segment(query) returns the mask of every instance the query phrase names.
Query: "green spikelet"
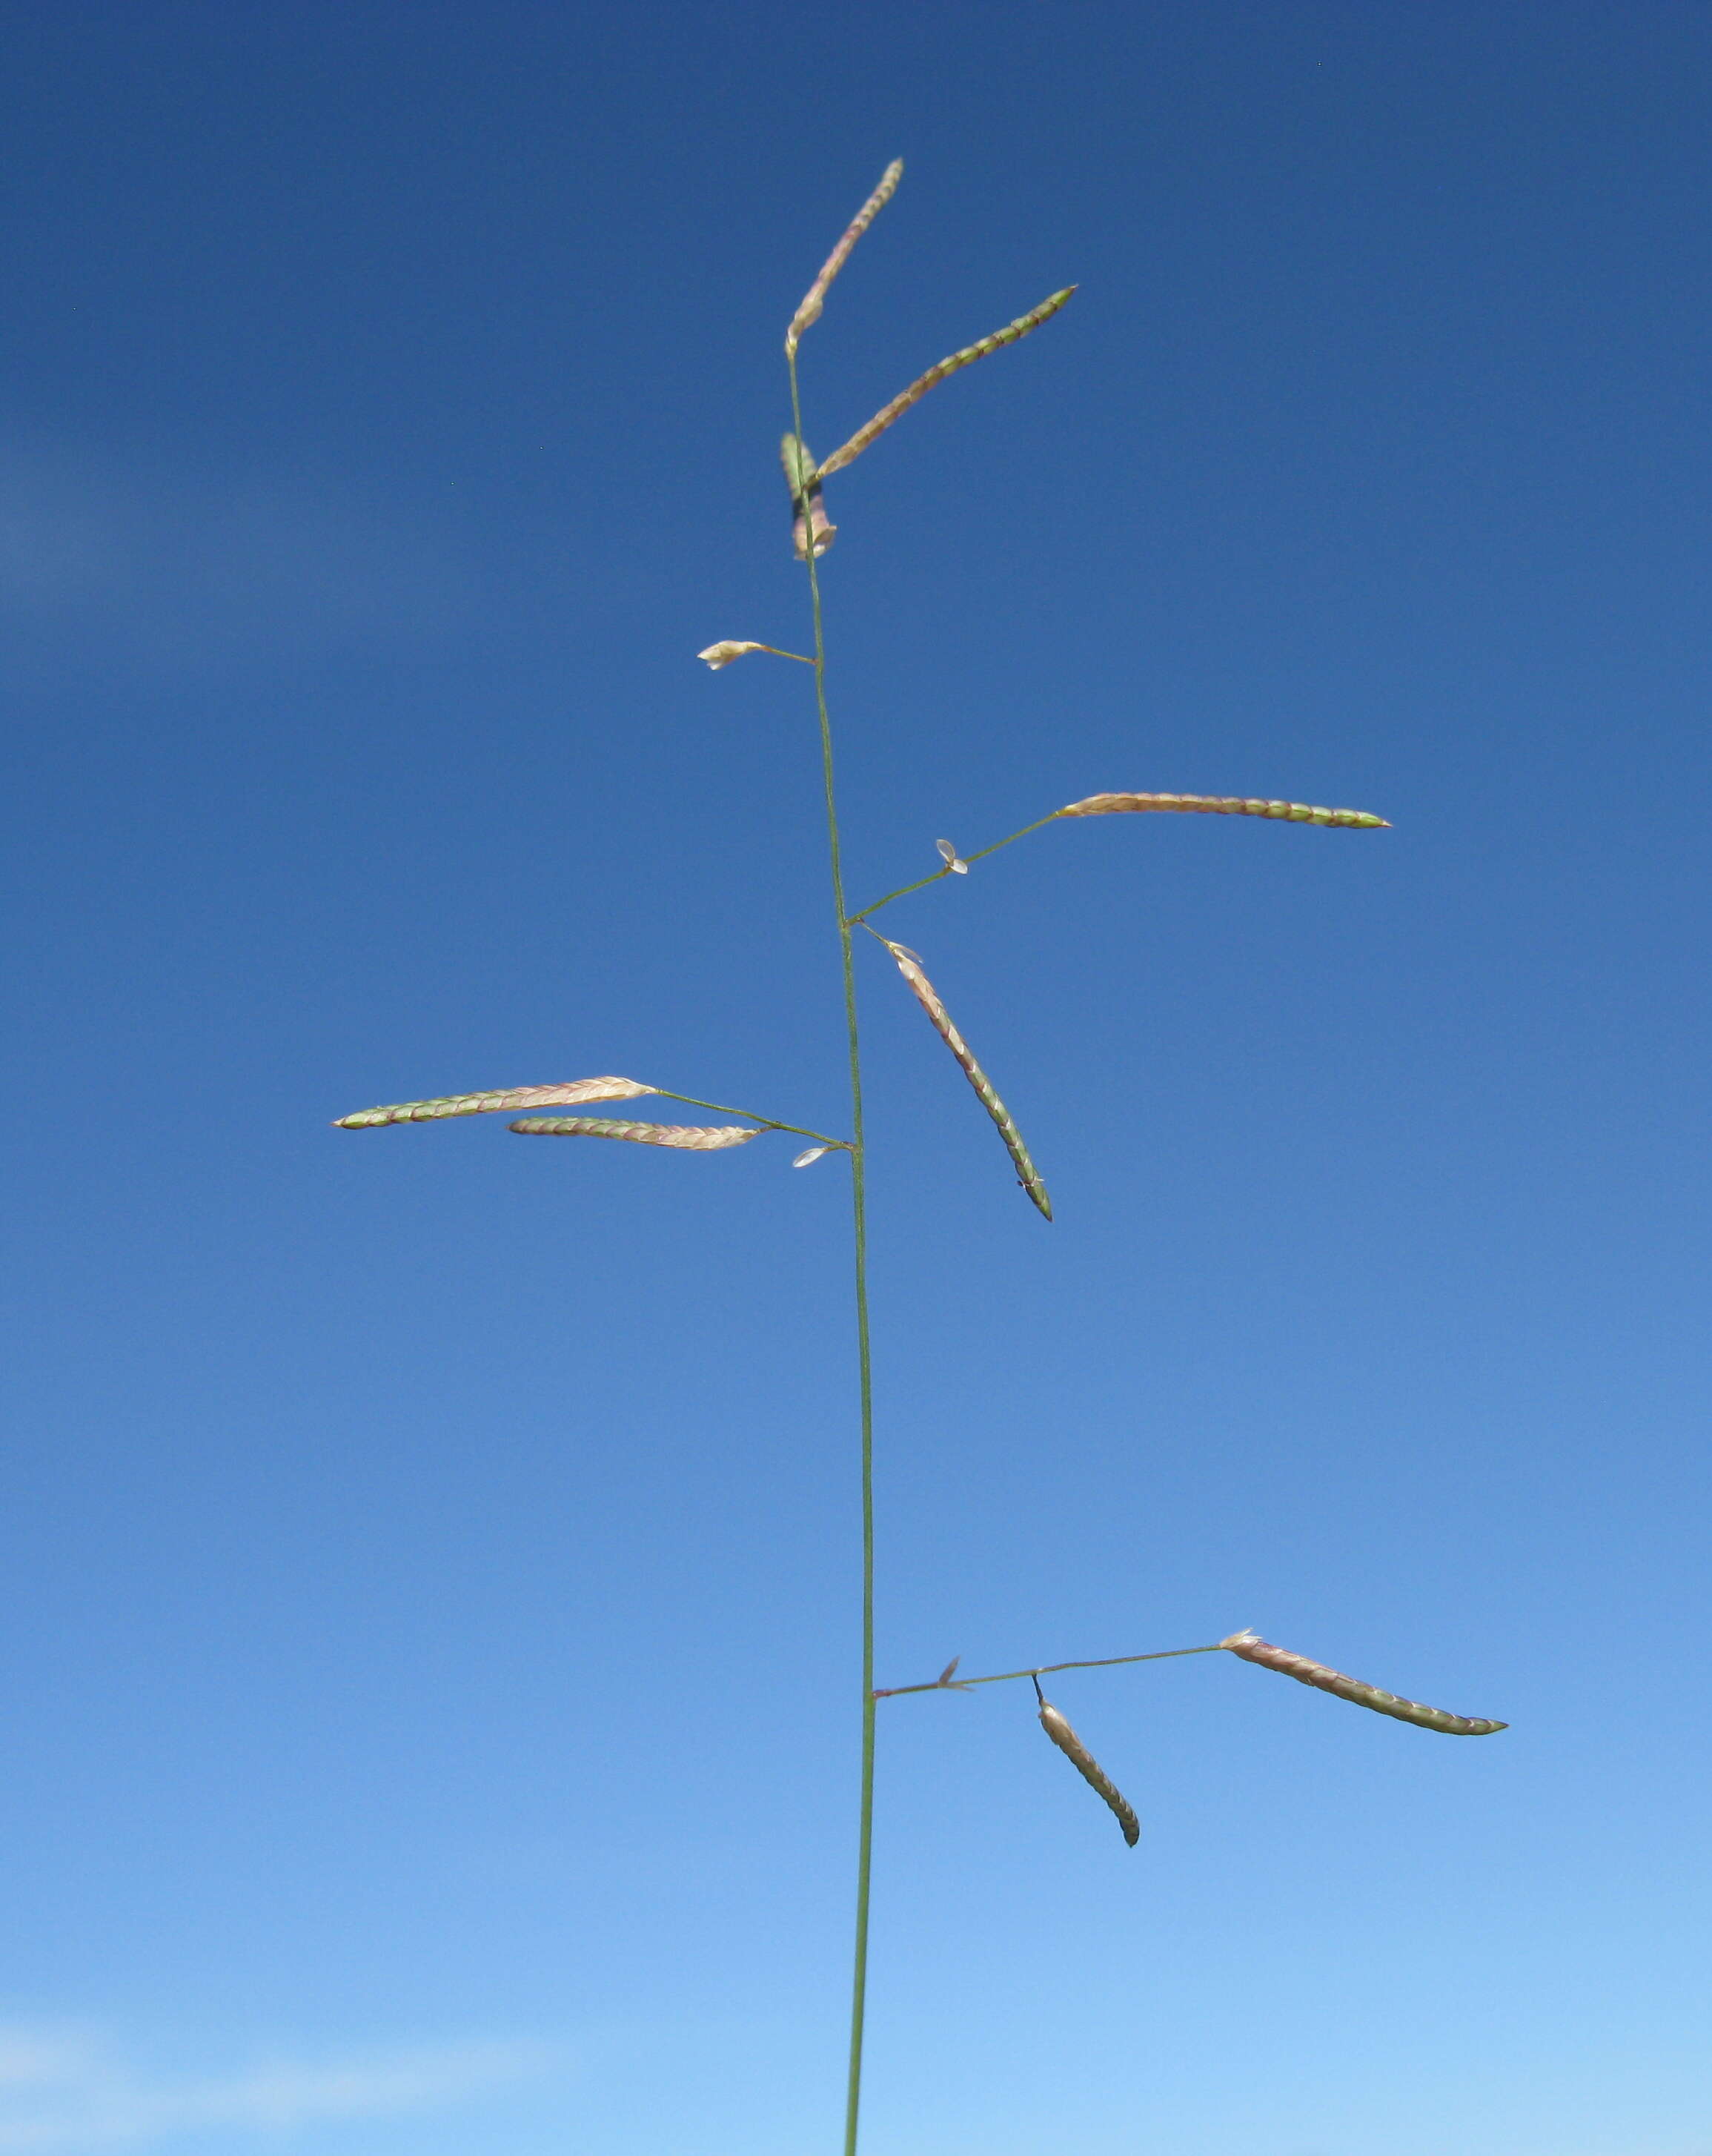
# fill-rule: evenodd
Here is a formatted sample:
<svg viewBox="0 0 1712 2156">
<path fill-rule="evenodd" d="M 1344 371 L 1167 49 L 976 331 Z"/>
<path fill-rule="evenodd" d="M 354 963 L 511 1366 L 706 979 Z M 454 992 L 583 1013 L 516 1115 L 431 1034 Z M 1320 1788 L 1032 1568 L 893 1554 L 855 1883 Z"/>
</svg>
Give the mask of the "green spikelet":
<svg viewBox="0 0 1712 2156">
<path fill-rule="evenodd" d="M 1016 1167 L 1021 1185 L 1043 1215 L 1049 1220 L 1053 1218 L 1050 1198 L 1012 1116 L 958 1031 L 917 959 L 907 950 L 871 931 L 891 954 L 903 976 L 962 1070 L 997 1127 Z"/>
<path fill-rule="evenodd" d="M 1403 1698 L 1347 1676 L 1305 1656 L 1289 1652 L 1245 1631 L 1220 1643 L 1243 1659 L 1376 1712 L 1441 1733 L 1463 1736 L 1480 1736 L 1501 1731 L 1510 1725 L 1501 1721 L 1465 1717 Z"/>
<path fill-rule="evenodd" d="M 1235 797 L 1207 797 L 1165 793 L 1107 793 L 1087 798 L 1054 812 L 1058 817 L 1067 818 L 1126 813 L 1163 812 L 1250 816 L 1343 829 L 1392 829 L 1387 820 L 1366 812 L 1319 807 L 1287 801 Z"/>
<path fill-rule="evenodd" d="M 567 1106 L 632 1098 L 651 1094 L 657 1089 L 623 1077 L 608 1076 L 550 1086 L 506 1089 L 407 1102 L 370 1109 L 338 1119 L 333 1127 L 354 1130 L 541 1106 Z"/>
<path fill-rule="evenodd" d="M 781 460 L 788 488 L 794 501 L 801 497 L 813 483 L 816 475 L 813 460 L 804 443 L 793 433 L 787 432 L 782 438 L 781 446 Z"/>
<path fill-rule="evenodd" d="M 826 552 L 835 538 L 837 527 L 830 524 L 823 499 L 819 477 L 806 444 L 792 433 L 786 433 L 782 440 L 781 458 L 793 507 L 793 547 L 797 560 L 807 561 L 811 545 L 817 558 Z"/>
<path fill-rule="evenodd" d="M 511 1123 L 508 1128 L 520 1135 L 583 1136 L 687 1150 L 715 1151 L 742 1144 L 761 1134 L 758 1129 L 736 1126 L 712 1127 L 680 1127 L 645 1122 L 629 1122 L 586 1117 L 525 1117 Z"/>
<path fill-rule="evenodd" d="M 1061 310 L 1077 289 L 1074 285 L 1056 293 L 1001 330 L 937 362 L 904 390 L 818 468 L 823 480 L 848 465 L 922 397 L 949 376 L 1031 333 Z"/>
</svg>

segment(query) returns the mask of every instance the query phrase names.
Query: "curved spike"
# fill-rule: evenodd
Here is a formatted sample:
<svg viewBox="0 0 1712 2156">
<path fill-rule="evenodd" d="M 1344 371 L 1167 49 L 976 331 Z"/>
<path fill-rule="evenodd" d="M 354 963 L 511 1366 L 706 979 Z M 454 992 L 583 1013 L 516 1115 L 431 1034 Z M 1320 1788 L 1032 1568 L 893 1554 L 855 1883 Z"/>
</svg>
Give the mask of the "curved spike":
<svg viewBox="0 0 1712 2156">
<path fill-rule="evenodd" d="M 902 975 L 962 1070 L 997 1127 L 1016 1168 L 1022 1187 L 1045 1219 L 1053 1219 L 1050 1197 L 1012 1116 L 952 1021 L 915 953 L 870 930 L 891 954 Z"/>
<path fill-rule="evenodd" d="M 630 1142 L 684 1150 L 710 1151 L 741 1145 L 761 1134 L 760 1129 L 741 1127 L 681 1127 L 646 1122 L 629 1122 L 586 1117 L 527 1117 L 514 1122 L 508 1128 L 519 1134 L 561 1136 L 575 1135 Z"/>
<path fill-rule="evenodd" d="M 818 467 L 817 478 L 821 480 L 848 465 L 933 388 L 955 372 L 1028 335 L 1063 309 L 1077 288 L 1074 285 L 1058 291 L 1024 315 L 987 337 L 944 358 L 916 379 Z"/>
<path fill-rule="evenodd" d="M 787 328 L 786 347 L 787 354 L 793 354 L 802 332 L 820 317 L 824 294 L 866 229 L 894 192 L 903 175 L 904 163 L 900 157 L 889 163 L 874 192 L 859 210 L 811 285 Z"/>
<path fill-rule="evenodd" d="M 1502 1721 L 1465 1717 L 1397 1696 L 1344 1675 L 1320 1663 L 1273 1645 L 1247 1631 L 1218 1643 L 1243 1659 L 1376 1712 L 1441 1733 L 1474 1737 L 1496 1732 L 1510 1726 Z"/>
<path fill-rule="evenodd" d="M 1163 793 L 1105 793 L 1089 797 L 1055 811 L 1057 817 L 1066 818 L 1123 813 L 1166 812 L 1251 816 L 1346 829 L 1392 829 L 1387 820 L 1366 812 L 1320 807 L 1286 801 L 1234 797 L 1212 797 Z"/>
<path fill-rule="evenodd" d="M 654 1093 L 657 1089 L 623 1077 L 607 1076 L 548 1086 L 505 1089 L 406 1102 L 370 1109 L 338 1119 L 333 1127 L 361 1129 L 539 1106 L 565 1106 L 633 1098 Z"/>
<path fill-rule="evenodd" d="M 1061 1712 L 1042 1697 L 1038 1718 L 1050 1740 L 1061 1750 L 1112 1811 L 1118 1820 L 1126 1844 L 1133 1848 L 1140 1840 L 1140 1822 L 1133 1809 L 1095 1761 Z"/>
</svg>

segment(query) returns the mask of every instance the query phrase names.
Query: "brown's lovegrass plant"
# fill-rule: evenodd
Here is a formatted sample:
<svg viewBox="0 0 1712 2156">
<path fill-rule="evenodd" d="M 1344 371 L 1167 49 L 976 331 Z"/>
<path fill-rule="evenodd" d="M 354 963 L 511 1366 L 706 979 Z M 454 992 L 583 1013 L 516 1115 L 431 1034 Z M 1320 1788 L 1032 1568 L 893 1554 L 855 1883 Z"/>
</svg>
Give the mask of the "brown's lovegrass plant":
<svg viewBox="0 0 1712 2156">
<path fill-rule="evenodd" d="M 850 2034 L 843 2143 L 845 2156 L 856 2156 L 861 2101 L 872 1866 L 877 1706 L 882 1699 L 1032 1680 L 1042 1728 L 1114 1814 L 1130 1848 L 1140 1838 L 1137 1814 L 1064 1716 L 1040 1691 L 1041 1676 L 1224 1651 L 1340 1699 L 1436 1733 L 1478 1737 L 1503 1730 L 1504 1722 L 1456 1716 L 1378 1689 L 1242 1630 L 1206 1645 L 1044 1665 L 964 1678 L 956 1658 L 931 1681 L 882 1688 L 875 1686 L 874 1418 L 869 1309 L 863 1075 L 853 931 L 862 927 L 887 952 L 997 1129 L 1023 1188 L 1044 1220 L 1053 1218 L 1047 1188 L 1013 1117 L 956 1027 L 915 952 L 873 928 L 871 916 L 1053 824 L 1105 815 L 1164 813 L 1258 818 L 1341 831 L 1387 829 L 1386 819 L 1369 812 L 1249 797 L 1125 791 L 1101 791 L 1066 805 L 964 856 L 949 839 L 935 841 L 940 867 L 853 911 L 846 904 L 834 778 L 833 731 L 826 694 L 826 652 L 820 563 L 836 535 L 823 501 L 824 480 L 843 470 L 929 391 L 958 371 L 1032 333 L 1061 311 L 1077 288 L 1069 285 L 1000 330 L 929 367 L 820 465 L 805 442 L 797 364 L 802 337 L 821 318 L 828 291 L 854 247 L 897 189 L 904 167 L 890 164 L 804 295 L 785 335 L 792 416 L 781 454 L 792 513 L 793 551 L 806 571 L 813 651 L 807 655 L 756 640 L 720 639 L 695 655 L 715 672 L 752 653 L 780 656 L 812 667 L 822 767 L 833 917 L 843 986 L 850 1106 L 850 1131 L 844 1137 L 618 1076 L 421 1099 L 344 1116 L 337 1127 L 359 1130 L 506 1111 L 518 1135 L 595 1137 L 697 1152 L 730 1150 L 773 1131 L 810 1140 L 792 1163 L 800 1169 L 837 1152 L 849 1159 L 862 1557 L 860 1754 Z M 709 1126 L 541 1112 L 643 1098 L 673 1101 L 741 1122 Z"/>
</svg>

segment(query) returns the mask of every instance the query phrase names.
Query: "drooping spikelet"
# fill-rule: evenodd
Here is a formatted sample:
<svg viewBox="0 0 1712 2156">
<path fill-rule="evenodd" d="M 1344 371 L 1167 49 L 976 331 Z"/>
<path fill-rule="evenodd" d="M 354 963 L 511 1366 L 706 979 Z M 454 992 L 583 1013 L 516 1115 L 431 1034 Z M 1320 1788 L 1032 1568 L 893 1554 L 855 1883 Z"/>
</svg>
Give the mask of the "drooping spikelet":
<svg viewBox="0 0 1712 2156">
<path fill-rule="evenodd" d="M 569 1106 L 637 1097 L 655 1092 L 653 1087 L 623 1077 L 605 1076 L 556 1085 L 505 1089 L 413 1101 L 370 1109 L 338 1119 L 334 1127 L 361 1129 L 477 1114 L 553 1106 Z"/>
<path fill-rule="evenodd" d="M 1248 1630 L 1218 1643 L 1243 1659 L 1376 1712 L 1441 1733 L 1475 1737 L 1500 1731 L 1510 1726 L 1502 1721 L 1465 1717 L 1403 1698 L 1350 1677 L 1315 1661 L 1271 1645 Z"/>
<path fill-rule="evenodd" d="M 761 1134 L 758 1128 L 735 1126 L 711 1127 L 681 1127 L 646 1122 L 629 1122 L 586 1117 L 525 1117 L 507 1127 L 514 1132 L 528 1135 L 584 1136 L 681 1149 L 710 1151 L 739 1146 Z"/>
<path fill-rule="evenodd" d="M 1057 810 L 1056 816 L 1067 818 L 1124 813 L 1166 812 L 1251 816 L 1348 829 L 1392 829 L 1387 820 L 1366 812 L 1318 807 L 1286 801 L 1234 797 L 1207 797 L 1165 793 L 1105 793 L 1087 798 Z"/>
<path fill-rule="evenodd" d="M 913 952 L 874 933 L 892 956 L 904 978 L 965 1074 L 997 1128 L 1017 1169 L 1020 1184 L 1044 1217 L 1053 1219 L 1049 1196 L 1012 1116 L 964 1040 Z"/>
<path fill-rule="evenodd" d="M 1053 294 L 1028 313 L 983 339 L 942 359 L 906 388 L 818 467 L 818 478 L 823 479 L 846 467 L 934 387 L 956 372 L 1023 337 L 1055 315 L 1068 301 L 1077 288 L 1073 285 Z"/>
<path fill-rule="evenodd" d="M 1060 1749 L 1115 1814 L 1127 1845 L 1134 1848 L 1139 1840 L 1140 1829 L 1135 1812 L 1084 1745 L 1064 1714 L 1040 1695 L 1038 1680 L 1035 1686 L 1039 1702 L 1038 1719 L 1048 1738 Z"/>
<path fill-rule="evenodd" d="M 890 162 L 874 192 L 854 218 L 804 296 L 787 331 L 786 347 L 787 354 L 793 354 L 802 333 L 820 317 L 824 295 L 861 236 L 897 188 L 905 168 L 901 157 Z"/>
</svg>

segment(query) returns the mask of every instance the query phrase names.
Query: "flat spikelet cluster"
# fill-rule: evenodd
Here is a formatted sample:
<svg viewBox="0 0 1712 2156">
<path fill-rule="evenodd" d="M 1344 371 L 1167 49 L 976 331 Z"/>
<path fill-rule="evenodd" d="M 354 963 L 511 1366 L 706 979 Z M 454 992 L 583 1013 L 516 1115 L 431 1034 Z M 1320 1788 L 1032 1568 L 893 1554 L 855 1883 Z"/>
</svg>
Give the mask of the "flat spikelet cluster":
<svg viewBox="0 0 1712 2156">
<path fill-rule="evenodd" d="M 953 373 L 1024 337 L 1061 311 L 1077 290 L 1073 285 L 1057 292 L 1002 329 L 944 358 L 911 382 L 852 437 L 818 465 L 818 477 L 822 480 L 848 466 L 920 399 Z"/>
<path fill-rule="evenodd" d="M 787 355 L 793 355 L 802 332 L 820 317 L 825 293 L 841 270 L 854 246 L 895 191 L 905 170 L 901 157 L 889 163 L 875 189 L 857 213 L 812 284 L 787 328 L 786 344 Z"/>
<path fill-rule="evenodd" d="M 1015 1122 L 953 1022 L 917 958 L 905 948 L 870 931 L 891 954 L 905 979 L 961 1067 L 996 1126 L 1016 1168 L 1019 1183 L 1042 1214 L 1049 1220 L 1053 1218 L 1049 1196 Z"/>
<path fill-rule="evenodd" d="M 1133 1847 L 1138 1843 L 1140 1830 L 1137 1815 L 1087 1749 L 1062 1712 L 1042 1697 L 1038 1715 L 1043 1729 L 1115 1814 L 1127 1845 Z"/>
<path fill-rule="evenodd" d="M 334 1127 L 356 1130 L 472 1115 L 555 1106 L 568 1106 L 633 1098 L 652 1094 L 657 1089 L 623 1077 L 607 1076 L 549 1086 L 503 1089 L 378 1106 L 336 1119 Z"/>
<path fill-rule="evenodd" d="M 1462 1717 L 1397 1696 L 1348 1676 L 1313 1660 L 1274 1645 L 1246 1631 L 1219 1643 L 1241 1658 L 1380 1713 L 1443 1734 L 1478 1736 L 1497 1732 L 1509 1727 L 1504 1722 Z"/>
<path fill-rule="evenodd" d="M 509 1125 L 510 1131 L 523 1135 L 580 1136 L 628 1142 L 685 1150 L 712 1151 L 741 1145 L 761 1134 L 759 1129 L 739 1126 L 685 1127 L 582 1117 L 525 1117 Z"/>
<path fill-rule="evenodd" d="M 1105 793 L 1087 798 L 1055 811 L 1057 817 L 1069 818 L 1115 814 L 1158 812 L 1251 816 L 1344 829 L 1391 829 L 1387 820 L 1366 812 L 1320 807 L 1288 801 L 1236 797 L 1208 797 L 1166 793 Z"/>
</svg>

